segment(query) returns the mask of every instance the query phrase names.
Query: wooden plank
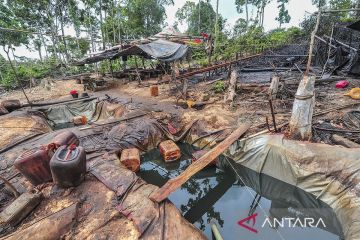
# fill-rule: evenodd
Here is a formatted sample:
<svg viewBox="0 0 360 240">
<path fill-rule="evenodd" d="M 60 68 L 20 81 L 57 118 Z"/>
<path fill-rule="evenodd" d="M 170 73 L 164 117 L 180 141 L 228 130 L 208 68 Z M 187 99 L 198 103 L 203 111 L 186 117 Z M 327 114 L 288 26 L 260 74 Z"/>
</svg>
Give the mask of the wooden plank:
<svg viewBox="0 0 360 240">
<path fill-rule="evenodd" d="M 150 195 L 150 199 L 156 202 L 161 202 L 169 196 L 171 192 L 173 192 L 177 189 L 194 175 L 205 167 L 221 154 L 228 148 L 247 131 L 251 127 L 250 122 L 242 125 L 238 128 L 224 140 L 200 158 L 195 162 L 190 165 L 187 169 L 178 176 L 174 178 L 169 180 L 164 186 L 156 190 Z"/>
</svg>

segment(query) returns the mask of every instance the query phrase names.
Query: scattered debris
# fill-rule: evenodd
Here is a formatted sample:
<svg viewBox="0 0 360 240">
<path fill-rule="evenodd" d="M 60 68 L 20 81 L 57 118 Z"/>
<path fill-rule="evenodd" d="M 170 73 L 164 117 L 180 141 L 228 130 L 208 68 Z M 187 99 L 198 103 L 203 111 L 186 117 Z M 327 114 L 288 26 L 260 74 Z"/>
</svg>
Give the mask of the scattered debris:
<svg viewBox="0 0 360 240">
<path fill-rule="evenodd" d="M 172 140 L 169 140 L 161 142 L 159 146 L 161 154 L 163 158 L 166 162 L 170 162 L 178 160 L 181 156 L 181 153 L 179 148 Z"/>
<path fill-rule="evenodd" d="M 134 172 L 138 172 L 140 169 L 140 153 L 138 149 L 136 148 L 132 148 L 130 149 L 124 149 L 121 153 L 120 162 L 128 169 Z"/>
</svg>

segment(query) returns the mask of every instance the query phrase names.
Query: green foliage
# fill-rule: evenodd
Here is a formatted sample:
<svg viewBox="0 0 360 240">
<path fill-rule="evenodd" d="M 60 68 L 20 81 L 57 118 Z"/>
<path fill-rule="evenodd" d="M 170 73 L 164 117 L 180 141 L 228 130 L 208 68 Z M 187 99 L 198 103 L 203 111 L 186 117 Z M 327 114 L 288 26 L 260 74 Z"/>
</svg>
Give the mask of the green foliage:
<svg viewBox="0 0 360 240">
<path fill-rule="evenodd" d="M 247 30 L 247 23 L 245 19 L 241 18 L 239 18 L 235 23 L 234 28 L 233 26 L 233 31 L 235 36 L 239 36 L 245 34 Z"/>
<path fill-rule="evenodd" d="M 213 89 L 215 93 L 221 93 L 225 91 L 226 87 L 224 81 L 218 81 L 213 84 L 213 88 L 211 89 Z"/>
<path fill-rule="evenodd" d="M 277 18 L 276 19 L 279 23 L 280 28 L 281 28 L 282 24 L 290 22 L 291 18 L 289 14 L 287 9 L 285 8 L 285 4 L 289 2 L 289 0 L 277 0 L 278 4 L 279 3 L 278 7 L 279 9 L 279 13 Z"/>
<path fill-rule="evenodd" d="M 187 1 L 183 7 L 176 12 L 176 16 L 177 20 L 181 23 L 186 22 L 188 26 L 187 31 L 188 35 L 198 35 L 201 33 L 199 32 L 213 33 L 215 29 L 216 13 L 213 8 L 210 2 L 204 1 L 200 1 L 200 7 L 198 2 L 196 5 L 194 2 Z M 218 23 L 218 28 L 220 32 L 223 29 L 226 21 L 220 14 L 219 16 Z M 199 20 L 199 9 L 200 11 L 200 23 Z"/>
<path fill-rule="evenodd" d="M 147 1 L 139 0 L 126 0 L 124 4 L 124 9 L 125 19 L 128 19 L 124 23 L 126 30 L 131 32 L 132 36 L 137 37 L 147 37 L 161 31 L 161 28 L 166 16 L 165 11 L 165 6 L 168 5 L 173 4 L 173 0 L 145 0 Z"/>
<path fill-rule="evenodd" d="M 0 30 L 0 47 L 1 45 L 5 49 L 6 46 L 19 46 L 22 44 L 27 44 L 28 42 L 28 37 L 26 33 L 19 32 L 6 30 Z M 6 2 L 0 1 L 0 26 L 4 28 L 20 28 L 24 25 L 23 24 L 14 14 L 10 8 L 6 6 Z"/>
</svg>

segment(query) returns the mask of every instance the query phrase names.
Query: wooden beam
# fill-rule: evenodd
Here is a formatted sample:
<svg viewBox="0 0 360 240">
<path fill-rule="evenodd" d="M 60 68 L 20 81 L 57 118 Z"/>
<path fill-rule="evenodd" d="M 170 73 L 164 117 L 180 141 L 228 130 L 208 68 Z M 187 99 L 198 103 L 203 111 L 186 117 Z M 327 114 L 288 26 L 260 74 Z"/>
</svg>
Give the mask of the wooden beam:
<svg viewBox="0 0 360 240">
<path fill-rule="evenodd" d="M 164 186 L 156 190 L 150 195 L 150 199 L 156 202 L 160 202 L 167 198 L 169 195 L 177 189 L 194 175 L 205 167 L 226 150 L 232 144 L 238 139 L 249 129 L 251 125 L 249 123 L 245 123 L 238 128 L 224 140 L 200 158 L 195 162 L 190 165 L 187 169 L 178 176 L 174 178 L 169 180 Z"/>
</svg>

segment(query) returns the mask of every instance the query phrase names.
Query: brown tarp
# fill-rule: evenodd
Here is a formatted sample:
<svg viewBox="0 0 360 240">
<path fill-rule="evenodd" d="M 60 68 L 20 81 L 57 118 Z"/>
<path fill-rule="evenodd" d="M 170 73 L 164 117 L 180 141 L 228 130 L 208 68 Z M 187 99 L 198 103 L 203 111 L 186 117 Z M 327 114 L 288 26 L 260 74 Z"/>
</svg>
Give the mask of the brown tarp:
<svg viewBox="0 0 360 240">
<path fill-rule="evenodd" d="M 60 189 L 51 183 L 44 185 L 41 191 L 44 195 L 44 200 L 31 215 L 27 217 L 17 229 L 8 236 L 4 236 L 1 240 L 16 238 L 22 234 L 30 237 L 26 239 L 48 239 L 51 234 L 60 234 L 65 239 L 98 239 L 99 237 L 109 239 L 206 239 L 202 232 L 186 221 L 175 206 L 167 201 L 160 204 L 153 203 L 148 197 L 157 187 L 146 183 L 130 171 L 122 167 L 116 154 L 112 153 L 128 147 L 138 147 L 145 150 L 157 147 L 158 142 L 171 137 L 175 140 L 180 138 L 170 135 L 164 124 L 147 116 L 137 119 L 133 119 L 126 122 L 95 126 L 91 129 L 83 131 L 73 127 L 73 132 L 81 139 L 80 144 L 87 149 L 87 165 L 88 173 L 84 181 L 80 186 L 70 189 Z M 0 160 L 7 159 L 7 169 L 1 172 L 6 178 L 17 172 L 10 166 L 19 153 L 38 145 L 47 143 L 61 130 L 49 133 L 25 143 L 19 145 L 0 155 Z M 75 217 L 70 214 L 71 224 L 67 218 L 51 228 L 48 223 L 57 212 L 67 211 L 70 206 L 77 206 Z M 29 184 L 21 175 L 10 180 L 20 192 L 26 191 Z M 105 146 L 109 146 L 110 153 L 106 150 Z M 94 138 L 101 139 L 100 144 Z M 59 217 L 64 217 L 61 213 Z"/>
</svg>

